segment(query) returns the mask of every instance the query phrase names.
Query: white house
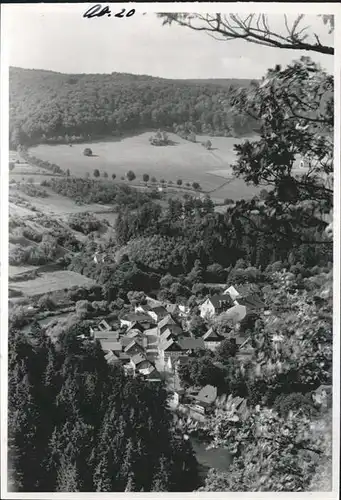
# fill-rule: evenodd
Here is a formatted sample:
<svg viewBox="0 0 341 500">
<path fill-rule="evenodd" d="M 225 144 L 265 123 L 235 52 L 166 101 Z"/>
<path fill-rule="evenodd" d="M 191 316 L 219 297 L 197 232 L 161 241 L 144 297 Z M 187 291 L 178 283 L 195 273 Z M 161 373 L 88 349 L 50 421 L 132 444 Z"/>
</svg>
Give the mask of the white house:
<svg viewBox="0 0 341 500">
<path fill-rule="evenodd" d="M 231 299 L 229 295 L 225 294 L 216 295 L 209 297 L 199 306 L 200 314 L 201 318 L 207 318 L 221 313 L 228 308 L 231 304 Z"/>
</svg>

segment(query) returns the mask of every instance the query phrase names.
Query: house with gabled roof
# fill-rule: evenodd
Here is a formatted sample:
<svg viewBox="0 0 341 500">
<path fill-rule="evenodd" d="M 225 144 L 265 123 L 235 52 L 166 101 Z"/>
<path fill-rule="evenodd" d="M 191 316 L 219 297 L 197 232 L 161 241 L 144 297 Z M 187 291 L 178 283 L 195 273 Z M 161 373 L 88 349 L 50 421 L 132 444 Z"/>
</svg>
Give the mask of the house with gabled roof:
<svg viewBox="0 0 341 500">
<path fill-rule="evenodd" d="M 135 369 L 143 362 L 147 359 L 145 357 L 142 353 L 138 353 L 134 355 L 133 355 L 130 360 Z"/>
<path fill-rule="evenodd" d="M 232 301 L 229 295 L 225 294 L 216 294 L 205 299 L 205 301 L 199 306 L 200 314 L 201 318 L 208 318 L 220 314 L 232 305 Z"/>
<path fill-rule="evenodd" d="M 217 388 L 211 385 L 207 385 L 201 389 L 198 394 L 194 399 L 194 404 L 190 406 L 192 410 L 196 411 L 202 414 L 206 414 L 210 412 L 213 408 L 214 403 L 217 397 Z"/>
<path fill-rule="evenodd" d="M 161 335 L 165 329 L 171 325 L 177 325 L 179 326 L 177 321 L 175 320 L 171 314 L 167 314 L 163 319 L 158 322 L 157 326 L 158 330 L 158 334 Z"/>
<path fill-rule="evenodd" d="M 131 314 L 127 314 L 121 318 L 120 319 L 121 326 L 126 326 L 130 328 L 134 325 L 136 328 L 135 323 L 139 323 L 143 329 L 143 330 L 149 328 L 153 325 L 156 324 L 148 314 L 138 313 L 129 313 Z"/>
<path fill-rule="evenodd" d="M 179 337 L 179 336 L 183 336 L 184 332 L 183 332 L 182 328 L 177 325 L 167 325 L 163 332 L 160 335 L 160 340 L 164 340 L 171 337 L 171 338 L 175 339 Z"/>
<path fill-rule="evenodd" d="M 158 350 L 160 362 L 169 369 L 174 369 L 177 359 L 182 356 L 186 355 L 197 350 L 204 350 L 204 341 L 201 339 L 197 339 L 190 337 L 186 337 L 182 336 L 175 339 L 171 336 L 159 342 Z"/>
<path fill-rule="evenodd" d="M 153 369 L 151 369 L 150 373 L 144 374 L 146 381 L 153 383 L 160 383 L 162 380 L 161 376 L 157 369 L 155 368 Z"/>
<path fill-rule="evenodd" d="M 145 298 L 147 305 L 151 308 L 161 306 L 163 306 L 163 303 L 160 301 L 152 297 L 148 296 L 145 297 Z"/>
<path fill-rule="evenodd" d="M 217 348 L 225 338 L 224 336 L 220 335 L 211 327 L 202 337 L 204 344 L 205 348 L 210 350 L 215 351 Z"/>
<path fill-rule="evenodd" d="M 92 330 L 92 338 L 95 340 L 108 339 L 106 340 L 118 341 L 119 339 L 119 332 L 115 331 L 109 331 L 105 330 L 105 331 L 96 330 Z"/>
<path fill-rule="evenodd" d="M 131 357 L 130 361 L 131 371 L 134 375 L 138 374 L 143 375 L 148 378 L 157 379 L 158 374 L 153 363 L 148 359 L 141 353 L 139 353 Z"/>
<path fill-rule="evenodd" d="M 145 348 L 142 344 L 142 341 L 140 341 L 136 339 L 130 339 L 130 341 L 124 344 L 123 351 L 131 356 L 135 355 L 139 353 L 144 353 Z"/>
<path fill-rule="evenodd" d="M 105 319 L 103 319 L 95 326 L 90 326 L 90 336 L 95 339 L 108 338 L 114 338 L 117 333 L 116 331 L 112 329 L 112 328 Z"/>
<path fill-rule="evenodd" d="M 160 321 L 169 314 L 166 308 L 162 306 L 156 306 L 158 307 L 154 307 L 148 310 L 147 313 L 156 323 Z"/>
<path fill-rule="evenodd" d="M 105 355 L 104 357 L 106 360 L 108 364 L 117 364 L 126 365 L 131 362 L 130 361 L 130 356 L 122 352 L 118 352 L 108 351 Z"/>
</svg>

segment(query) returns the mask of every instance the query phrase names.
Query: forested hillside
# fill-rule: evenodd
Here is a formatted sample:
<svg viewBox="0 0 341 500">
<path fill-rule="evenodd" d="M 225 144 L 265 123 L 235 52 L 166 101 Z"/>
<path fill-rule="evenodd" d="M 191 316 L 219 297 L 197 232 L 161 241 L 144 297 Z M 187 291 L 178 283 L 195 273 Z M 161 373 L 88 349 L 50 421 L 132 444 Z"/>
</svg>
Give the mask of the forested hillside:
<svg viewBox="0 0 341 500">
<path fill-rule="evenodd" d="M 116 73 L 108 74 L 83 74 L 75 75 L 63 74 L 50 71 L 10 68 L 10 138 L 11 146 L 15 147 L 19 144 L 29 145 L 47 141 L 56 142 L 66 142 L 120 134 L 125 132 L 159 127 L 171 129 L 175 125 L 186 125 L 196 133 L 227 136 L 248 134 L 252 132 L 256 122 L 234 115 L 228 102 L 233 88 L 246 87 L 250 85 L 250 80 L 203 80 L 170 80 L 148 76 Z"/>
<path fill-rule="evenodd" d="M 167 394 L 162 386 L 151 387 L 141 380 L 125 377 L 122 370 L 107 365 L 100 347 L 91 343 L 79 344 L 73 336 L 65 333 L 55 346 L 38 328 L 29 338 L 11 330 L 9 341 L 9 389 L 10 461 L 9 478 L 20 491 L 191 491 L 197 486 L 196 463 L 191 447 L 174 428 L 172 415 L 166 406 Z"/>
</svg>

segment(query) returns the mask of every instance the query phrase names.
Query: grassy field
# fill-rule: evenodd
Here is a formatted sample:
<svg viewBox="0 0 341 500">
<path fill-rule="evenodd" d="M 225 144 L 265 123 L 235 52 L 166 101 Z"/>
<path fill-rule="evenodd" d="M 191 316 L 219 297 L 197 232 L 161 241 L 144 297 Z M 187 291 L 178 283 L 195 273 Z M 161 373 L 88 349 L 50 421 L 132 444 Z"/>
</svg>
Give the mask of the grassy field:
<svg viewBox="0 0 341 500">
<path fill-rule="evenodd" d="M 67 145 L 40 145 L 29 150 L 32 155 L 59 165 L 63 169 L 69 168 L 72 175 L 83 176 L 87 173 L 93 174 L 93 169 L 98 168 L 101 173 L 107 172 L 110 178 L 114 172 L 118 181 L 130 169 L 134 171 L 137 176 L 137 180 L 141 180 L 142 174 L 147 173 L 151 176 L 155 176 L 158 181 L 162 179 L 175 181 L 180 178 L 184 183 L 197 181 L 205 191 L 214 191 L 214 198 L 220 199 L 229 198 L 252 197 L 258 190 L 253 187 L 248 186 L 242 181 L 236 179 L 220 188 L 232 174 L 231 165 L 235 160 L 233 145 L 242 141 L 241 139 L 219 137 L 197 136 L 197 143 L 192 143 L 181 138 L 174 134 L 169 134 L 170 138 L 175 144 L 171 146 L 161 147 L 153 146 L 149 144 L 150 131 L 141 134 L 121 139 L 117 138 L 101 142 L 95 142 L 91 144 L 76 144 L 71 148 Z M 212 151 L 207 151 L 200 143 L 208 139 L 212 141 Z M 87 145 L 91 147 L 94 157 L 85 157 L 82 152 Z"/>
<path fill-rule="evenodd" d="M 15 283 L 11 284 L 11 289 L 20 291 L 27 296 L 33 296 L 65 289 L 69 289 L 74 286 L 90 286 L 96 284 L 93 280 L 82 275 L 71 271 L 54 271 L 56 272 L 43 273 L 35 279 Z"/>
</svg>

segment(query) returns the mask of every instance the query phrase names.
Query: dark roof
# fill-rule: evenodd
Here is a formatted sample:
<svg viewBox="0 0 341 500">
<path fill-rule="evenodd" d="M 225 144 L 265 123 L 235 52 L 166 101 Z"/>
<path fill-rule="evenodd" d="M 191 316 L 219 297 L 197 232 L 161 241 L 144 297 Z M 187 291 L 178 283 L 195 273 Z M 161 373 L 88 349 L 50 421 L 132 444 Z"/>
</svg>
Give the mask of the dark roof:
<svg viewBox="0 0 341 500">
<path fill-rule="evenodd" d="M 215 400 L 217 397 L 217 388 L 211 385 L 206 385 L 206 386 L 202 388 L 196 397 L 197 401 L 201 403 L 212 404 Z"/>
<path fill-rule="evenodd" d="M 131 339 L 131 342 L 127 343 L 124 349 L 125 352 L 127 352 L 130 348 L 134 346 L 138 348 L 141 351 L 143 351 L 143 348 L 140 343 L 135 340 L 136 339 Z"/>
<path fill-rule="evenodd" d="M 122 336 L 120 339 L 120 341 L 123 347 L 125 347 L 131 343 L 134 339 L 135 338 L 130 337 L 126 335 L 127 336 Z"/>
<path fill-rule="evenodd" d="M 124 361 L 129 362 L 131 358 L 129 355 L 123 352 L 120 352 L 116 354 L 118 355 L 118 356 L 121 361 Z"/>
<path fill-rule="evenodd" d="M 247 309 L 251 310 L 255 310 L 264 308 L 266 306 L 265 305 L 257 295 L 253 294 L 252 295 L 248 295 L 244 297 L 235 299 L 237 300 L 237 301 L 240 305 L 244 305 Z"/>
<path fill-rule="evenodd" d="M 203 340 L 202 338 L 182 337 L 177 339 L 177 343 L 178 343 L 182 350 L 197 349 L 205 349 L 205 345 Z"/>
<path fill-rule="evenodd" d="M 147 311 L 151 310 L 151 306 L 147 304 L 140 304 L 139 307 L 146 311 Z"/>
<path fill-rule="evenodd" d="M 180 351 L 182 350 L 178 343 L 176 342 L 172 339 L 169 339 L 160 344 L 160 349 L 165 351 L 168 350 L 176 351 Z"/>
<path fill-rule="evenodd" d="M 178 336 L 183 334 L 183 331 L 180 326 L 179 328 L 177 325 L 167 325 L 166 329 L 164 330 L 160 336 L 162 338 L 167 338 L 170 336 L 177 338 Z"/>
<path fill-rule="evenodd" d="M 171 337 L 173 337 L 172 333 L 167 327 L 160 336 L 160 340 L 163 341 L 169 339 Z"/>
<path fill-rule="evenodd" d="M 202 337 L 203 340 L 206 341 L 221 341 L 225 338 L 224 337 L 220 335 L 212 328 L 210 328 Z"/>
<path fill-rule="evenodd" d="M 126 315 L 121 318 L 123 320 L 136 322 L 143 323 L 152 323 L 152 320 L 149 315 L 141 313 L 131 313 Z"/>
<path fill-rule="evenodd" d="M 168 326 L 167 324 L 167 329 L 168 329 L 174 334 L 178 335 L 182 333 L 183 333 L 183 331 L 182 327 L 177 324 L 169 324 Z"/>
<path fill-rule="evenodd" d="M 158 322 L 158 327 L 161 328 L 167 325 L 172 324 L 176 325 L 177 323 L 171 315 L 172 314 L 167 314 L 162 320 Z"/>
<path fill-rule="evenodd" d="M 243 297 L 248 295 L 257 294 L 259 290 L 259 286 L 255 285 L 257 284 L 247 283 L 249 284 L 241 284 L 235 285 L 235 289 L 238 291 L 239 295 Z"/>
<path fill-rule="evenodd" d="M 168 311 L 162 306 L 158 306 L 150 309 L 150 311 L 156 313 L 156 314 L 164 317 L 164 316 L 168 315 Z"/>
<path fill-rule="evenodd" d="M 131 357 L 131 360 L 136 366 L 144 361 L 146 361 L 146 358 L 141 354 L 139 353 Z"/>
<path fill-rule="evenodd" d="M 141 332 L 143 332 L 144 328 L 143 327 L 138 321 L 134 321 L 132 325 L 131 326 L 127 328 L 127 332 L 132 331 L 130 330 L 136 329 L 140 331 Z"/>
<path fill-rule="evenodd" d="M 221 302 L 223 304 L 228 304 L 226 305 L 232 304 L 232 301 L 229 295 L 225 294 L 217 294 L 209 297 L 208 298 L 215 308 L 219 308 L 221 306 Z"/>
<path fill-rule="evenodd" d="M 148 374 L 149 375 L 144 375 L 147 380 L 154 381 L 161 381 L 161 376 L 159 372 L 154 368 L 155 369 Z"/>
<path fill-rule="evenodd" d="M 159 301 L 156 299 L 152 297 L 148 296 L 146 296 L 146 300 L 148 305 L 152 308 L 153 307 L 161 306 L 163 305 L 161 301 Z"/>
<path fill-rule="evenodd" d="M 238 332 L 237 332 L 234 334 L 230 335 L 230 339 L 235 341 L 237 345 L 237 346 L 241 346 L 248 343 L 246 341 L 250 340 L 250 337 L 248 337 Z"/>
</svg>

